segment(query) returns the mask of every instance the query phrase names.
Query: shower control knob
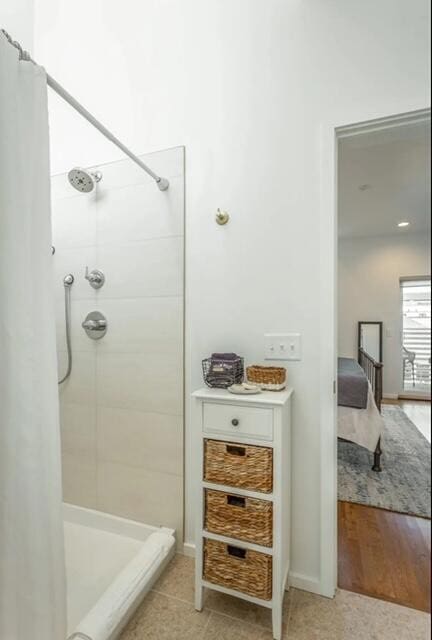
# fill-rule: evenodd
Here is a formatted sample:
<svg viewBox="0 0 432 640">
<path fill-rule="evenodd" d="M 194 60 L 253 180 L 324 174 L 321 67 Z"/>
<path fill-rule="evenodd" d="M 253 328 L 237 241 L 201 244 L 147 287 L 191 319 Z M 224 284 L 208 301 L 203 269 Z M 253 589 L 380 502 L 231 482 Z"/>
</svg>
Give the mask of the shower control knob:
<svg viewBox="0 0 432 640">
<path fill-rule="evenodd" d="M 98 340 L 104 337 L 106 334 L 108 326 L 107 320 L 103 314 L 98 311 L 93 311 L 88 314 L 85 319 L 82 323 L 82 326 L 86 333 L 89 338 L 93 340 Z"/>
<path fill-rule="evenodd" d="M 85 329 L 92 331 L 102 331 L 106 329 L 107 324 L 105 320 L 101 319 L 102 320 L 87 320 L 82 323 L 82 327 Z"/>
<path fill-rule="evenodd" d="M 85 273 L 85 277 L 89 282 L 90 286 L 91 286 L 95 289 L 100 289 L 104 285 L 105 281 L 105 276 L 103 272 L 97 269 L 93 269 L 90 273 L 87 265 Z"/>
</svg>

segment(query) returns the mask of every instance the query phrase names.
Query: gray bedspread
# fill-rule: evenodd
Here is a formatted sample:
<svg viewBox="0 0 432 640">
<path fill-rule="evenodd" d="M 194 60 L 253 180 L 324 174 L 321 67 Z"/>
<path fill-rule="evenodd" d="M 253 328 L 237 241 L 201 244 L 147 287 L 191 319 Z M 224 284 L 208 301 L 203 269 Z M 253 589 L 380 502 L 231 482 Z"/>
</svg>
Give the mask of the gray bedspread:
<svg viewBox="0 0 432 640">
<path fill-rule="evenodd" d="M 348 358 L 338 358 L 338 405 L 341 406 L 359 409 L 366 409 L 368 398 L 368 381 L 365 373 L 361 366 L 354 359 Z"/>
</svg>

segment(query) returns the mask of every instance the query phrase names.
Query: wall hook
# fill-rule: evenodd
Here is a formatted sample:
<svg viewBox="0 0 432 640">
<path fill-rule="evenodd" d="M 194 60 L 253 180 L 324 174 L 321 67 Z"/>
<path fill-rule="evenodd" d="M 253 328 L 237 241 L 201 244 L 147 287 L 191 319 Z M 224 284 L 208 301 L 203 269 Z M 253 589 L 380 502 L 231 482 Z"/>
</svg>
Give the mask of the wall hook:
<svg viewBox="0 0 432 640">
<path fill-rule="evenodd" d="M 216 216 L 216 220 L 217 224 L 222 225 L 223 225 L 227 224 L 230 218 L 229 214 L 227 212 L 223 211 L 219 208 L 218 208 Z"/>
</svg>

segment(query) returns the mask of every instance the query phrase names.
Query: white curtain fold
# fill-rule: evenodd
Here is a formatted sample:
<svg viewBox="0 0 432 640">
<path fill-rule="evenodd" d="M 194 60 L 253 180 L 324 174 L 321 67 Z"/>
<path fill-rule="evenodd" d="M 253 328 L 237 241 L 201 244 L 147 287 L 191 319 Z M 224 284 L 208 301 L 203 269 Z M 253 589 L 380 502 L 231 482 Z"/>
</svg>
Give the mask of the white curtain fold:
<svg viewBox="0 0 432 640">
<path fill-rule="evenodd" d="M 20 61 L 17 53 L 0 31 L 0 636 L 1 640 L 64 640 L 66 636 L 65 576 L 61 491 L 61 469 L 55 333 L 52 287 L 48 113 L 46 76 L 43 69 L 28 62 Z"/>
</svg>

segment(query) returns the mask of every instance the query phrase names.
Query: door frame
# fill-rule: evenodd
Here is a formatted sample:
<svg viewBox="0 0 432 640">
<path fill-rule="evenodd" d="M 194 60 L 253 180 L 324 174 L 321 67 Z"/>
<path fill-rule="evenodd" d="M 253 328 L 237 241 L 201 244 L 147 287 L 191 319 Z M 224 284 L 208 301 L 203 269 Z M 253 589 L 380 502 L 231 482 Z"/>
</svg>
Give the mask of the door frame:
<svg viewBox="0 0 432 640">
<path fill-rule="evenodd" d="M 320 138 L 320 284 L 319 304 L 321 312 L 320 317 L 319 381 L 320 387 L 320 474 L 321 484 L 320 507 L 320 590 L 323 596 L 334 597 L 337 586 L 337 401 L 337 347 L 338 343 L 337 296 L 338 257 L 337 252 L 338 209 L 337 193 L 338 143 L 340 139 L 375 131 L 428 121 L 432 117 L 429 107 L 414 111 L 371 119 L 323 125 Z"/>
<path fill-rule="evenodd" d="M 404 276 L 400 277 L 399 284 L 400 291 L 399 292 L 400 322 L 400 343 L 401 349 L 403 344 L 403 331 L 404 327 L 403 312 L 403 300 L 402 283 L 405 281 L 428 281 L 432 283 L 431 275 L 425 276 Z M 431 401 L 431 392 L 418 392 L 418 390 L 405 390 L 404 385 L 403 362 L 401 362 L 400 388 L 399 399 Z"/>
</svg>

